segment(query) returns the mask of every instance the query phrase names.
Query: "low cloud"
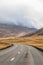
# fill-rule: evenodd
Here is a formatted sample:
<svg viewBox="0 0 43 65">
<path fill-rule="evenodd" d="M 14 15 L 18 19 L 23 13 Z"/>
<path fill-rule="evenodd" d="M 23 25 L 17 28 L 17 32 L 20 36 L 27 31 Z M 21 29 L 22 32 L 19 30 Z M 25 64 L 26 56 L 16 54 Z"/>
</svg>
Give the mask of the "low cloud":
<svg viewBox="0 0 43 65">
<path fill-rule="evenodd" d="M 35 28 L 40 28 L 43 27 L 43 2 L 41 0 L 40 1 L 39 0 L 17 0 L 15 1 L 15 0 L 0 0 L 0 22 L 2 22 L 2 23 L 5 22 L 5 23 L 7 22 L 10 23 L 11 22 L 17 25 L 27 26 L 26 27 L 35 27 Z M 41 1 L 41 2 L 40 1 Z"/>
</svg>

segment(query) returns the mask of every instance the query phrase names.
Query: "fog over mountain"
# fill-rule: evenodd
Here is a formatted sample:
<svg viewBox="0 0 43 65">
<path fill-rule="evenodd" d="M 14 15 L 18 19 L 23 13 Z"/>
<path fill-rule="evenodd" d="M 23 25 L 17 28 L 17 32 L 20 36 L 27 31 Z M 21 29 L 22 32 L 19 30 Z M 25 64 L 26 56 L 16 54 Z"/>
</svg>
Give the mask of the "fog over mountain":
<svg viewBox="0 0 43 65">
<path fill-rule="evenodd" d="M 42 27 L 43 27 L 43 1 L 41 0 L 0 0 L 0 23 L 9 23 L 18 25 L 32 28 L 35 27 L 33 28 L 38 28 L 38 29 Z"/>
</svg>

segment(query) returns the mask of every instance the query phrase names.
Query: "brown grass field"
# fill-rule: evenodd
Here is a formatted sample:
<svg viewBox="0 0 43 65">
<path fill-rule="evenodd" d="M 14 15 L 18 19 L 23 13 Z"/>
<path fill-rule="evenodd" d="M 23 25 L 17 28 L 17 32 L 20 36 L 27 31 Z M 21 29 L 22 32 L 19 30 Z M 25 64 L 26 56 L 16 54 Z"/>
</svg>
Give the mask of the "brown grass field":
<svg viewBox="0 0 43 65">
<path fill-rule="evenodd" d="M 13 45 L 14 44 L 6 43 L 0 43 L 0 50 L 7 48 Z"/>
<path fill-rule="evenodd" d="M 8 37 L 10 38 L 0 38 L 0 44 L 1 42 L 5 43 L 7 42 L 8 43 L 18 43 L 22 44 L 31 45 L 37 47 L 41 49 L 43 49 L 43 36 L 36 36 L 38 35 L 29 37 L 21 38 L 16 38 L 10 37 L 12 38 Z M 2 47 L 6 47 L 6 44 L 5 44 L 1 46 L 1 43 L 0 45 L 0 49 Z"/>
</svg>

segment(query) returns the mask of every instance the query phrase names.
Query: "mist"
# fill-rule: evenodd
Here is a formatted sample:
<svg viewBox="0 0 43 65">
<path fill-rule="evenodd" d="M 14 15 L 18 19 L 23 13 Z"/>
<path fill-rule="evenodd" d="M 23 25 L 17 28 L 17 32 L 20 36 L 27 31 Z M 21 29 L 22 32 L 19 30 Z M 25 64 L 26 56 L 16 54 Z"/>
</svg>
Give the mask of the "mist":
<svg viewBox="0 0 43 65">
<path fill-rule="evenodd" d="M 33 28 L 32 27 L 36 28 L 40 29 L 39 28 L 43 27 L 43 2 L 38 0 L 33 1 L 35 0 L 24 0 L 26 1 L 22 0 L 23 1 L 19 0 L 14 1 L 16 0 L 3 0 L 1 1 L 0 2 L 0 23 L 11 23 L 17 25 L 28 27 L 29 27 Z M 37 4 L 37 5 L 36 6 L 36 4 Z"/>
</svg>

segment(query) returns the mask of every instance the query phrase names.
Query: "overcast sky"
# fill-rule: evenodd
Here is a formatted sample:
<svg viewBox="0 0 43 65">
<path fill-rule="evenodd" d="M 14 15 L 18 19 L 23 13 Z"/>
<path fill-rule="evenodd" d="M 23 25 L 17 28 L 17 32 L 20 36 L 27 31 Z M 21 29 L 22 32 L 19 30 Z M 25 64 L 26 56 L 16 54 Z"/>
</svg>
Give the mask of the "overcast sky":
<svg viewBox="0 0 43 65">
<path fill-rule="evenodd" d="M 32 27 L 39 28 L 43 27 L 43 0 L 0 0 L 0 22 L 11 22 L 18 25 L 22 25 L 28 27 Z"/>
</svg>

